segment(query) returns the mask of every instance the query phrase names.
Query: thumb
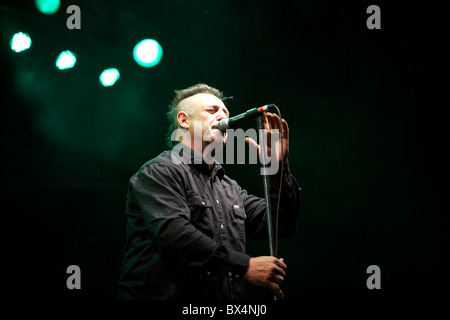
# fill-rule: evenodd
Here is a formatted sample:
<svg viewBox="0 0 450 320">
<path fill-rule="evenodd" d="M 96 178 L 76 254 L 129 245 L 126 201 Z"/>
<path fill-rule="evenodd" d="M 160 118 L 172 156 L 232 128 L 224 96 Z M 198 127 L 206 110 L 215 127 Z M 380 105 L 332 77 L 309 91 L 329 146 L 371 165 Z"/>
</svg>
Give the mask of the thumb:
<svg viewBox="0 0 450 320">
<path fill-rule="evenodd" d="M 246 139 L 245 137 L 245 141 L 249 146 L 251 151 L 259 155 L 260 151 L 260 146 L 251 138 L 247 137 Z"/>
</svg>

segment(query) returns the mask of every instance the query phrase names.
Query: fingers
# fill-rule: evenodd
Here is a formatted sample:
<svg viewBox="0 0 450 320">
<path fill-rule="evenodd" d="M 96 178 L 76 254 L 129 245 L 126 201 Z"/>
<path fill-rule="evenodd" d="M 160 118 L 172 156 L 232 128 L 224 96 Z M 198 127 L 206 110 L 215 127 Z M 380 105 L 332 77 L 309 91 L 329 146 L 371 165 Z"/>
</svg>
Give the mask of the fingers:
<svg viewBox="0 0 450 320">
<path fill-rule="evenodd" d="M 264 113 L 264 123 L 265 129 L 269 131 L 273 129 L 279 129 L 279 118 L 278 115 L 271 113 L 268 112 Z M 276 121 L 277 119 L 278 121 Z M 276 123 L 278 122 L 278 124 Z"/>
<path fill-rule="evenodd" d="M 251 138 L 247 138 L 249 137 L 245 138 L 246 143 L 247 143 L 252 151 L 253 152 L 258 155 L 260 151 L 260 146 Z"/>
<path fill-rule="evenodd" d="M 287 269 L 287 265 L 284 263 L 284 259 L 282 258 L 281 258 L 277 260 L 279 266 L 284 269 Z"/>
<path fill-rule="evenodd" d="M 282 118 L 280 122 L 280 118 L 277 114 L 271 113 L 265 113 L 264 116 L 264 124 L 265 128 L 270 134 L 271 130 L 278 130 L 281 137 L 288 137 L 289 131 L 288 125 L 286 121 Z"/>
<path fill-rule="evenodd" d="M 284 281 L 284 277 L 283 277 L 280 275 L 274 275 L 272 278 L 272 282 L 274 282 L 278 284 L 279 285 L 281 285 Z"/>
<path fill-rule="evenodd" d="M 287 123 L 283 118 L 282 120 L 282 137 L 289 138 L 289 128 Z"/>
<path fill-rule="evenodd" d="M 283 269 L 279 268 L 276 268 L 274 269 L 269 281 L 277 283 L 279 285 L 280 285 L 284 282 L 284 278 L 286 275 L 285 271 Z"/>
<path fill-rule="evenodd" d="M 272 281 L 278 284 L 282 284 L 286 275 L 285 269 L 287 268 L 286 264 L 284 263 L 282 258 L 280 259 L 276 259 L 275 257 L 274 266 L 272 272 L 271 281 Z"/>
<path fill-rule="evenodd" d="M 264 123 L 265 125 L 265 129 L 269 131 L 269 132 L 273 129 L 275 128 L 273 126 L 272 113 L 267 113 L 267 111 L 264 115 L 265 119 Z"/>
<path fill-rule="evenodd" d="M 269 289 L 273 291 L 278 298 L 283 299 L 284 297 L 284 295 L 280 287 L 276 283 L 272 283 L 269 285 Z"/>
<path fill-rule="evenodd" d="M 284 281 L 286 274 L 285 270 L 287 267 L 282 258 L 281 259 L 271 256 L 261 256 L 254 258 L 250 258 L 248 270 L 244 276 L 246 280 L 253 284 L 267 287 L 275 293 L 279 298 L 283 298 L 284 296 L 283 292 L 281 291 L 280 286 Z M 248 141 L 249 144 L 253 142 Z"/>
<path fill-rule="evenodd" d="M 272 277 L 271 282 L 268 287 L 274 292 L 279 299 L 283 299 L 284 298 L 284 294 L 281 289 L 280 286 L 283 282 L 286 275 L 285 269 L 287 268 L 283 258 L 277 259 L 275 257 L 275 266 L 273 271 L 274 273 Z"/>
<path fill-rule="evenodd" d="M 280 275 L 284 277 L 285 275 L 286 277 L 286 273 L 282 268 L 276 267 L 275 266 L 273 271 L 275 276 L 276 275 Z"/>
</svg>

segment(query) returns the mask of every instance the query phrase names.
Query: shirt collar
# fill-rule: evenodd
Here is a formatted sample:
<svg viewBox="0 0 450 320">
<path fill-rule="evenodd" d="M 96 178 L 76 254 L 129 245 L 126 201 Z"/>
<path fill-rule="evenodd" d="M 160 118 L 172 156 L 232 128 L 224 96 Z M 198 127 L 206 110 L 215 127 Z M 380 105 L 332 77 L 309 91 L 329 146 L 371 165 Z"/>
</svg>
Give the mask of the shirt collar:
<svg viewBox="0 0 450 320">
<path fill-rule="evenodd" d="M 224 169 L 221 164 L 215 160 L 211 170 L 202 155 L 188 146 L 181 143 L 177 143 L 171 150 L 172 154 L 177 159 L 183 163 L 190 165 L 194 167 L 198 170 L 204 172 L 209 175 L 214 176 L 219 176 L 219 178 L 223 178 L 224 174 Z M 173 162 L 174 160 L 173 156 L 172 158 Z"/>
</svg>

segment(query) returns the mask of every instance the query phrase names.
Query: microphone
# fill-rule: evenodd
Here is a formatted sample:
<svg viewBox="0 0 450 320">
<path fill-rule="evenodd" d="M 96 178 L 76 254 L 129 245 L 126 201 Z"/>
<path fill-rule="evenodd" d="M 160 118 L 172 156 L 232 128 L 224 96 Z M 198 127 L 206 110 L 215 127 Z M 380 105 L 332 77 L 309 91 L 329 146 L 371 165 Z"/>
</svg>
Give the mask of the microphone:
<svg viewBox="0 0 450 320">
<path fill-rule="evenodd" d="M 256 108 L 251 109 L 241 114 L 228 119 L 223 119 L 218 122 L 218 129 L 223 132 L 227 129 L 236 127 L 247 120 L 254 119 L 259 117 L 263 115 L 263 113 L 269 110 L 270 108 L 274 106 L 274 104 L 270 104 L 262 107 Z"/>
</svg>

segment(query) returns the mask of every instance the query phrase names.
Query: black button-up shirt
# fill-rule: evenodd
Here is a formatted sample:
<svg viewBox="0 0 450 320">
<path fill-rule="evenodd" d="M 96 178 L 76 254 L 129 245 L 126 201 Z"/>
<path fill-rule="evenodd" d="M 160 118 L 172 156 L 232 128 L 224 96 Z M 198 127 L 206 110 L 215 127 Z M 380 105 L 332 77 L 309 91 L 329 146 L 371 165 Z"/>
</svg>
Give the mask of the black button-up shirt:
<svg viewBox="0 0 450 320">
<path fill-rule="evenodd" d="M 193 151 L 180 156 L 170 151 L 165 151 L 142 166 L 138 172 L 130 179 L 126 205 L 127 223 L 127 239 L 124 250 L 124 259 L 120 277 L 118 299 L 240 299 L 244 297 L 244 275 L 248 267 L 250 256 L 245 253 L 246 237 L 267 237 L 267 230 L 264 199 L 249 194 L 225 174 L 221 164 L 215 163 L 211 170 L 205 162 L 195 164 Z M 279 220 L 279 236 L 295 233 L 299 211 L 300 197 L 298 185 L 294 177 L 290 173 L 287 160 L 284 167 Z M 280 175 L 271 176 L 271 203 L 275 214 Z"/>
</svg>

